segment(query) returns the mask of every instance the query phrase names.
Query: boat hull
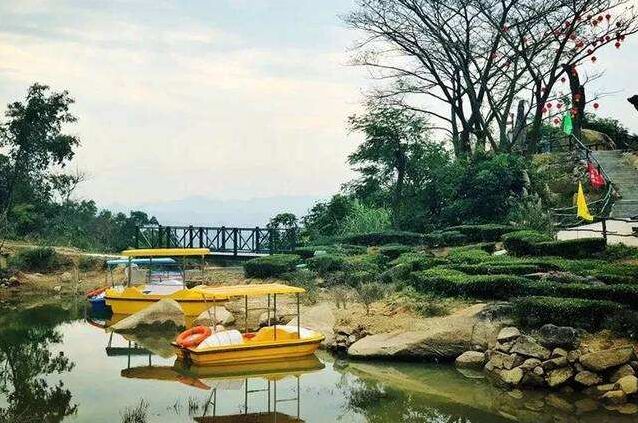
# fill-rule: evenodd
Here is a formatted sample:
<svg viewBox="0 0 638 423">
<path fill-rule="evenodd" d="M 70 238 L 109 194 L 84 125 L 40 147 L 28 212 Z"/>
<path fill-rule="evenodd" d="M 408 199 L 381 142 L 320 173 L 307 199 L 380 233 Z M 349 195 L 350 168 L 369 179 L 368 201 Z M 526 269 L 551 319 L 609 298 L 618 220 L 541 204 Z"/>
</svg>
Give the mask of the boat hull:
<svg viewBox="0 0 638 423">
<path fill-rule="evenodd" d="M 169 296 L 164 296 L 166 297 L 143 299 L 125 298 L 107 298 L 105 303 L 111 307 L 113 314 L 129 315 L 134 314 L 165 298 L 172 298 Z M 198 316 L 203 312 L 209 309 L 213 305 L 213 301 L 191 300 L 183 300 L 175 299 L 182 309 L 185 315 L 194 317 Z"/>
<path fill-rule="evenodd" d="M 312 355 L 319 347 L 321 342 L 324 338 L 322 334 L 309 339 L 300 339 L 250 344 L 244 344 L 225 347 L 218 347 L 202 350 L 197 350 L 190 348 L 182 348 L 174 343 L 172 344 L 176 351 L 178 360 L 186 362 L 195 366 L 208 366 L 225 365 L 231 363 L 235 364 L 268 361 L 302 357 Z"/>
<path fill-rule="evenodd" d="M 211 298 L 197 288 L 183 289 L 167 295 L 151 294 L 146 294 L 136 287 L 128 287 L 122 291 L 114 289 L 107 290 L 105 294 L 106 305 L 110 307 L 113 314 L 120 315 L 130 315 L 138 312 L 163 299 L 169 298 L 175 300 L 180 306 L 186 316 L 194 317 L 198 316 L 203 312 L 211 308 L 213 305 L 225 302 L 227 298 L 223 300 L 219 298 Z"/>
</svg>

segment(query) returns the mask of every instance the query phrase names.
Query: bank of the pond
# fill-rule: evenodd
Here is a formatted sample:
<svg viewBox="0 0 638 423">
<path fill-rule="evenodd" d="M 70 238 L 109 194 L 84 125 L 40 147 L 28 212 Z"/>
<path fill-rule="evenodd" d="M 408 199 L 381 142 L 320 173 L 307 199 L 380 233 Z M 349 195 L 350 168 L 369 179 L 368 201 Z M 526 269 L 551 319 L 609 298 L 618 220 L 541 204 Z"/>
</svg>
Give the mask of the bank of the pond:
<svg viewBox="0 0 638 423">
<path fill-rule="evenodd" d="M 475 423 L 516 421 L 527 422 L 578 421 L 585 422 L 637 422 L 637 417 L 608 409 L 577 392 L 548 393 L 536 390 L 499 388 L 488 382 L 482 373 L 456 369 L 448 364 L 380 362 L 375 360 L 357 361 L 337 359 L 326 353 L 320 353 L 317 358 L 300 362 L 294 371 L 271 370 L 233 375 L 217 376 L 210 372 L 184 369 L 177 364 L 169 347 L 172 335 L 148 337 L 107 333 L 87 321 L 82 301 L 49 298 L 0 310 L 0 365 L 9 370 L 0 374 L 7 393 L 0 395 L 0 415 L 3 421 L 48 421 L 52 419 L 68 421 L 130 421 L 134 415 L 141 422 L 203 421 L 207 418 L 246 419 L 256 416 L 281 421 L 287 418 L 310 422 L 342 421 L 359 422 L 471 421 Z"/>
</svg>

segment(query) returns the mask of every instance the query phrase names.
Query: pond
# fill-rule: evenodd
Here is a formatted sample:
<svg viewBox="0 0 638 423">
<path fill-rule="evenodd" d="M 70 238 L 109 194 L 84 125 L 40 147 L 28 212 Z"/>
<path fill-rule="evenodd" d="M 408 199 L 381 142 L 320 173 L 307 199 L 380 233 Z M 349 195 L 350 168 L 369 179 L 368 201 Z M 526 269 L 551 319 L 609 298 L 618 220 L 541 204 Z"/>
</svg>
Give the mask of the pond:
<svg viewBox="0 0 638 423">
<path fill-rule="evenodd" d="M 331 422 L 495 422 L 516 420 L 525 422 L 576 421 L 598 422 L 638 421 L 635 417 L 608 410 L 588 399 L 574 394 L 557 395 L 540 392 L 503 391 L 493 386 L 478 373 L 460 372 L 450 365 L 436 364 L 349 362 L 337 359 L 324 352 L 306 359 L 259 365 L 201 369 L 185 368 L 176 363 L 170 347 L 171 335 L 138 337 L 111 335 L 99 326 L 101 322 L 86 318 L 83 301 L 45 298 L 0 308 L 0 422 L 56 422 L 60 421 L 93 422 Z"/>
</svg>

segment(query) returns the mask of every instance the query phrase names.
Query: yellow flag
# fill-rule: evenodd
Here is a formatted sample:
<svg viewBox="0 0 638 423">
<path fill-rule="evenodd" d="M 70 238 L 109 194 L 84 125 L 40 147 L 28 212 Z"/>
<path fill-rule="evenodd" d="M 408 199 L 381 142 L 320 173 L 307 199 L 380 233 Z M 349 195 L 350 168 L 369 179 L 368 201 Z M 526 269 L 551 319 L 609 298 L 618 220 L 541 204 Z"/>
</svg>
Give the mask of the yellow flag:
<svg viewBox="0 0 638 423">
<path fill-rule="evenodd" d="M 579 181 L 577 197 L 577 216 L 587 221 L 593 221 L 594 217 L 590 214 L 584 194 L 582 185 Z"/>
</svg>

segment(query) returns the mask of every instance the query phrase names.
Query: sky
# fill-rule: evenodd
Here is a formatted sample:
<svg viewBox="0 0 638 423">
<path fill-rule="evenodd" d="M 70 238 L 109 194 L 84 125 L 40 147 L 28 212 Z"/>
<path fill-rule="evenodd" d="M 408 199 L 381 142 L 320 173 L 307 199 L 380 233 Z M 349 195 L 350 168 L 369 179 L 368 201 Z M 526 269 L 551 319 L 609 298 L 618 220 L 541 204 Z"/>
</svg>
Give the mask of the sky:
<svg viewBox="0 0 638 423">
<path fill-rule="evenodd" d="M 350 9 L 351 2 L 344 0 L 246 0 L 176 1 L 154 0 L 101 2 L 81 0 L 0 0 L 0 100 L 3 104 L 23 98 L 29 85 L 36 81 L 50 85 L 55 90 L 67 89 L 76 100 L 73 110 L 80 121 L 69 130 L 83 140 L 71 167 L 87 172 L 89 179 L 80 188 L 79 195 L 97 200 L 102 206 L 117 203 L 141 204 L 194 196 L 222 199 L 240 199 L 279 196 L 328 196 L 352 176 L 344 160 L 356 146 L 356 137 L 347 134 L 345 119 L 359 108 L 365 76 L 363 71 L 348 65 L 350 47 L 356 38 L 337 17 Z"/>
<path fill-rule="evenodd" d="M 353 176 L 346 163 L 347 154 L 355 149 L 359 138 L 347 132 L 345 119 L 359 109 L 363 91 L 371 85 L 365 70 L 348 66 L 349 49 L 359 36 L 346 28 L 338 17 L 352 9 L 353 0 L 129 0 L 90 1 L 86 0 L 0 0 L 0 105 L 23 98 L 28 86 L 36 81 L 50 85 L 55 90 L 67 89 L 76 100 L 74 110 L 80 121 L 69 130 L 83 140 L 71 167 L 87 172 L 89 178 L 79 189 L 78 196 L 95 199 L 99 205 L 157 203 L 195 196 L 223 200 L 287 196 L 327 197 Z M 633 130 L 638 132 L 638 115 L 624 99 L 638 92 L 638 39 L 628 40 L 620 51 L 608 50 L 599 54 L 599 65 L 607 70 L 594 88 L 612 94 L 600 100 L 600 115 L 617 117 Z"/>
</svg>

